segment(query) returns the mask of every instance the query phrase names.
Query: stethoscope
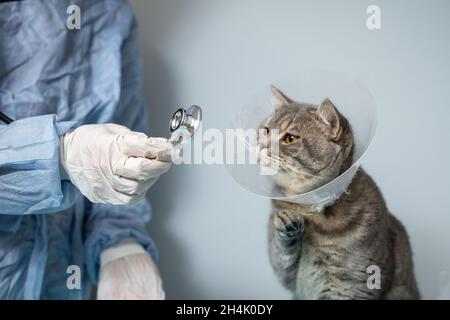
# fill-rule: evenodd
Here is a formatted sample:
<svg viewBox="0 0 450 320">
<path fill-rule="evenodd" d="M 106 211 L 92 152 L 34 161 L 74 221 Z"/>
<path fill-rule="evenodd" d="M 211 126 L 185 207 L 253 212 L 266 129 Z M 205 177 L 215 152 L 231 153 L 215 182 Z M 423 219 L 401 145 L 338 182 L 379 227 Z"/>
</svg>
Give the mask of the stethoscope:
<svg viewBox="0 0 450 320">
<path fill-rule="evenodd" d="M 196 105 L 191 105 L 188 109 L 180 108 L 173 114 L 171 119 L 169 123 L 169 127 L 171 134 L 169 141 L 171 143 L 178 154 L 181 153 L 181 146 L 186 143 L 187 143 L 189 139 L 193 137 L 194 133 L 197 131 L 201 124 L 202 118 L 202 108 Z M 14 120 L 5 115 L 4 113 L 0 112 L 0 120 L 7 124 L 11 124 Z"/>
<path fill-rule="evenodd" d="M 191 105 L 188 109 L 180 108 L 173 114 L 169 123 L 169 127 L 171 134 L 169 141 L 173 147 L 169 156 L 165 151 L 161 155 L 157 155 L 157 160 L 167 161 L 171 161 L 173 162 L 182 159 L 184 145 L 188 143 L 200 126 L 202 121 L 202 109 L 196 105 Z"/>
<path fill-rule="evenodd" d="M 0 120 L 7 124 L 11 124 L 9 123 L 13 122 L 13 119 L 10 118 L 4 114 L 5 113 L 0 112 Z"/>
<path fill-rule="evenodd" d="M 198 105 L 194 105 L 186 109 L 180 108 L 173 114 L 169 124 L 170 132 L 173 133 L 178 130 L 183 129 L 188 131 L 192 137 L 193 135 L 200 125 L 202 118 L 202 110 Z M 0 110 L 0 120 L 7 124 L 11 124 L 14 120 L 10 118 L 2 112 Z"/>
<path fill-rule="evenodd" d="M 191 138 L 198 129 L 201 123 L 202 119 L 202 109 L 196 105 L 192 105 L 188 109 L 180 108 L 173 114 L 169 124 L 169 128 L 171 133 L 171 136 L 169 140 L 174 146 L 176 145 L 185 143 L 187 139 Z"/>
</svg>

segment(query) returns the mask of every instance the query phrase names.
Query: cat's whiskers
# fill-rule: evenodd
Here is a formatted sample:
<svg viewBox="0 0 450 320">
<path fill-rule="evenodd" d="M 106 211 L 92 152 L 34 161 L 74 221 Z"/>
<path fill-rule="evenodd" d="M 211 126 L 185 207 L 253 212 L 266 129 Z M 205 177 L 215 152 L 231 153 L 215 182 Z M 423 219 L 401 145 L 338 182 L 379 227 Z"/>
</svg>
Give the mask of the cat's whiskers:
<svg viewBox="0 0 450 320">
<path fill-rule="evenodd" d="M 261 154 L 260 156 L 269 161 L 277 165 L 289 173 L 294 173 L 294 174 L 303 176 L 303 172 L 301 172 L 298 168 L 291 164 L 290 164 L 284 159 L 280 157 L 275 155 L 271 155 Z"/>
</svg>

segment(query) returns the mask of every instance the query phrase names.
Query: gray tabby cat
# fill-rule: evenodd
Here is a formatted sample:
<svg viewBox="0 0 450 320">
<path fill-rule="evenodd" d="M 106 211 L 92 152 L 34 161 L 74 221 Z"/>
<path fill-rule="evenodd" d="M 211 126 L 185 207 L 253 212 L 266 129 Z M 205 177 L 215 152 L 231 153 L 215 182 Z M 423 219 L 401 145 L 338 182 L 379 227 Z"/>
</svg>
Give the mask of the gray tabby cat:
<svg viewBox="0 0 450 320">
<path fill-rule="evenodd" d="M 407 234 L 403 226 L 388 210 L 379 189 L 369 175 L 360 169 L 356 174 L 347 190 L 336 203 L 323 209 L 322 212 L 313 214 L 301 205 L 274 200 L 269 222 L 269 251 L 271 262 L 276 274 L 283 285 L 292 292 L 295 299 L 420 299 L 413 270 L 412 254 Z M 318 106 L 293 101 L 273 86 L 272 91 L 276 107 L 275 112 L 260 125 L 265 131 L 265 135 L 269 136 L 274 128 L 279 130 L 279 136 L 268 139 L 278 138 L 280 149 L 279 160 L 290 169 L 282 170 L 273 177 L 276 183 L 287 196 L 309 191 L 335 178 L 351 166 L 354 146 L 352 130 L 348 122 L 337 110 L 331 101 L 325 100 Z M 381 288 L 375 289 L 367 285 L 367 281 L 371 274 L 366 268 L 373 265 L 379 266 L 381 273 Z M 265 142 L 265 147 L 269 148 L 270 142 Z M 318 176 L 330 178 L 325 180 Z"/>
</svg>

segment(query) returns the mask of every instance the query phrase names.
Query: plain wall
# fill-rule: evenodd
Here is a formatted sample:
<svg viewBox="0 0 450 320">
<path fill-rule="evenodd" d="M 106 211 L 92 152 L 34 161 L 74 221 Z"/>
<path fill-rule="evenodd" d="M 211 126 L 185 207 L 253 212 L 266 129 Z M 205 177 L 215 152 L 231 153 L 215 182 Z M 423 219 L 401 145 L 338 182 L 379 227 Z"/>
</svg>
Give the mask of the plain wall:
<svg viewBox="0 0 450 320">
<path fill-rule="evenodd" d="M 346 72 L 359 79 L 372 91 L 379 107 L 379 124 L 375 139 L 362 164 L 373 177 L 383 192 L 390 210 L 405 224 L 410 236 L 414 253 L 416 275 L 424 298 L 437 298 L 447 282 L 440 279 L 442 273 L 450 270 L 450 184 L 450 128 L 450 41 L 450 1 L 368 1 L 360 0 L 348 1 L 178 0 L 132 0 L 140 29 L 140 36 L 145 65 L 145 95 L 149 104 L 153 136 L 168 136 L 168 119 L 176 108 L 196 103 L 204 107 L 204 128 L 223 128 L 251 94 L 271 82 L 304 67 L 316 67 Z M 168 298 L 210 298 L 277 299 L 289 298 L 290 294 L 277 282 L 268 260 L 266 241 L 266 223 L 270 206 L 267 200 L 242 190 L 230 177 L 222 166 L 186 165 L 174 167 L 149 191 L 155 213 L 149 229 L 160 250 L 159 262 Z M 366 27 L 366 9 L 371 3 L 381 6 L 382 30 L 370 32 Z"/>
</svg>

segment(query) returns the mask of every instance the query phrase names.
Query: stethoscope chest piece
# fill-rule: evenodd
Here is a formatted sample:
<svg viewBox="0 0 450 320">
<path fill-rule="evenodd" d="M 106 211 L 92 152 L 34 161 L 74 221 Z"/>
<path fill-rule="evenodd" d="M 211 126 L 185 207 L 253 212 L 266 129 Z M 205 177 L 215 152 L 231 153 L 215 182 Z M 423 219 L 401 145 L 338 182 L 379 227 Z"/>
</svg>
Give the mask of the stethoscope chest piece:
<svg viewBox="0 0 450 320">
<path fill-rule="evenodd" d="M 183 108 L 179 108 L 173 115 L 170 122 L 170 130 L 172 133 L 177 130 L 181 129 L 185 129 L 192 135 L 197 130 L 200 125 L 202 118 L 202 111 L 200 107 L 196 105 L 193 105 L 187 109 L 187 110 Z"/>
<path fill-rule="evenodd" d="M 169 140 L 174 146 L 179 146 L 187 142 L 194 134 L 200 126 L 202 119 L 202 109 L 196 105 L 192 105 L 188 109 L 180 108 L 176 110 L 171 119 L 169 125 L 171 136 Z"/>
</svg>

